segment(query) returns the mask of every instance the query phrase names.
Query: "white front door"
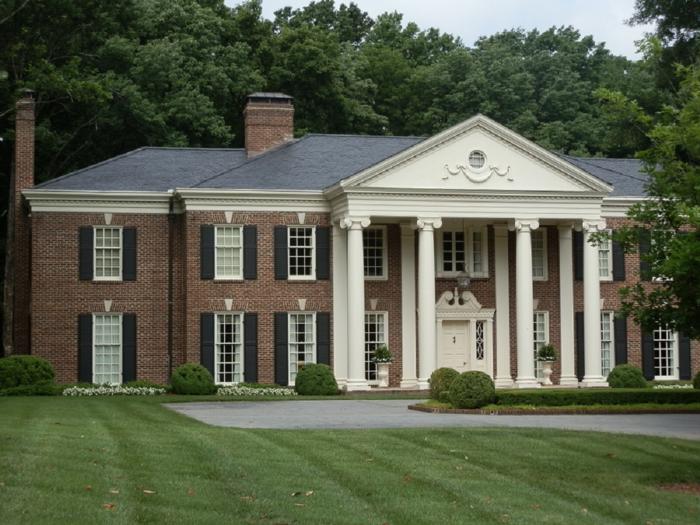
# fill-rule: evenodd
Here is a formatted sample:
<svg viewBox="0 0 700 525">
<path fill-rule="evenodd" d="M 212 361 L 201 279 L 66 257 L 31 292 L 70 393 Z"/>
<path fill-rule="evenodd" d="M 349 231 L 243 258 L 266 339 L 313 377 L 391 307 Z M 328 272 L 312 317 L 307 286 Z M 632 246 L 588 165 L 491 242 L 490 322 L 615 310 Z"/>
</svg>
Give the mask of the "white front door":
<svg viewBox="0 0 700 525">
<path fill-rule="evenodd" d="M 447 320 L 442 322 L 442 328 L 440 338 L 440 345 L 438 361 L 438 366 L 452 368 L 460 372 L 467 371 L 469 344 L 468 329 L 469 323 L 465 320 Z"/>
</svg>

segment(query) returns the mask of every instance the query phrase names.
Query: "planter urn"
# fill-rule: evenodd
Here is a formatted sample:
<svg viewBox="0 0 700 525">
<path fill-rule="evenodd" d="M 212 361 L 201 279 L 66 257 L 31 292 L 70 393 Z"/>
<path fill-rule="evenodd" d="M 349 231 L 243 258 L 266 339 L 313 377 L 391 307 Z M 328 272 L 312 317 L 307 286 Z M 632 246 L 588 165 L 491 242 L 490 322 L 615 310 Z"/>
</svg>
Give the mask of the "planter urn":
<svg viewBox="0 0 700 525">
<path fill-rule="evenodd" d="M 386 362 L 377 363 L 377 369 L 378 387 L 389 387 L 389 369 L 390 363 Z"/>
<path fill-rule="evenodd" d="M 552 361 L 543 361 L 542 364 L 544 381 L 543 379 L 543 385 L 548 386 L 553 384 L 551 380 L 552 370 Z"/>
</svg>

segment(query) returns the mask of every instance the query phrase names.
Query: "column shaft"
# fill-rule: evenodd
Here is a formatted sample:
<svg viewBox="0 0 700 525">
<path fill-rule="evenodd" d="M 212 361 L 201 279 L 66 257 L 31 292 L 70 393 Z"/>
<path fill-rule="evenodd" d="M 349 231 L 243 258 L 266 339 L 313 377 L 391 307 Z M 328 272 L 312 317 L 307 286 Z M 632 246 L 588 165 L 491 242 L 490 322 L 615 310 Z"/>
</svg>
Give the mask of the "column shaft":
<svg viewBox="0 0 700 525">
<path fill-rule="evenodd" d="M 604 228 L 604 222 L 584 222 L 583 226 L 584 232 L 583 262 L 584 280 L 584 322 L 585 374 L 581 386 L 607 386 L 606 380 L 602 377 L 601 372 L 600 289 L 598 244 L 591 244 L 590 240 L 593 233 Z"/>
<path fill-rule="evenodd" d="M 419 371 L 418 387 L 422 389 L 429 388 L 428 379 L 437 366 L 436 337 L 435 299 L 435 264 L 434 241 L 434 229 L 441 227 L 441 221 L 437 219 L 419 219 L 417 223 L 419 230 L 418 304 L 418 325 Z"/>
<path fill-rule="evenodd" d="M 513 386 L 513 381 L 511 373 L 510 344 L 509 264 L 508 235 L 507 225 L 494 225 L 495 290 L 496 320 L 496 372 L 495 385 L 499 388 L 509 388 Z"/>
<path fill-rule="evenodd" d="M 540 226 L 534 219 L 529 221 L 515 221 L 516 239 L 516 313 L 517 335 L 517 373 L 516 386 L 520 388 L 536 388 L 540 386 L 535 377 L 534 373 L 533 302 L 532 253 L 531 230 Z"/>
<path fill-rule="evenodd" d="M 574 327 L 574 293 L 573 270 L 573 252 L 572 225 L 563 224 L 558 226 L 559 236 L 559 263 L 560 285 L 560 353 L 561 371 L 560 384 L 575 387 L 579 385 L 575 372 Z"/>
<path fill-rule="evenodd" d="M 417 388 L 416 340 L 416 325 L 415 246 L 415 228 L 409 224 L 401 224 L 401 293 L 402 315 L 402 371 L 401 388 Z"/>
</svg>

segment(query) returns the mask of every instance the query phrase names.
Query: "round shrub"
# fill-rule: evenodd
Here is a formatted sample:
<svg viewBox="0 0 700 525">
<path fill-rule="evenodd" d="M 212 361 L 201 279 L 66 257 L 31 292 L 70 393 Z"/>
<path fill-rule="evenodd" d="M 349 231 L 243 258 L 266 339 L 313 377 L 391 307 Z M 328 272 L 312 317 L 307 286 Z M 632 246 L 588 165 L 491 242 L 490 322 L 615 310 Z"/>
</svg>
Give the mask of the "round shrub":
<svg viewBox="0 0 700 525">
<path fill-rule="evenodd" d="M 648 386 L 647 382 L 644 377 L 642 371 L 638 368 L 628 364 L 620 364 L 622 365 L 615 366 L 609 374 L 607 379 L 608 383 L 611 388 L 644 388 Z"/>
<path fill-rule="evenodd" d="M 495 401 L 495 387 L 491 378 L 486 373 L 475 371 L 469 371 L 461 374 L 453 381 L 448 391 L 448 399 L 455 408 L 464 408 L 468 409 L 479 408 Z"/>
<path fill-rule="evenodd" d="M 436 369 L 431 375 L 429 380 L 430 392 L 430 398 L 442 402 L 449 402 L 448 395 L 448 391 L 452 383 L 460 374 L 454 369 L 446 367 Z"/>
<path fill-rule="evenodd" d="M 295 384 L 295 391 L 300 395 L 334 395 L 338 393 L 337 383 L 330 367 L 324 364 L 315 364 L 311 363 L 302 366 L 296 375 Z"/>
<path fill-rule="evenodd" d="M 172 391 L 177 394 L 196 395 L 202 395 L 213 394 L 217 391 L 214 383 L 213 378 L 209 371 L 201 365 L 194 363 L 187 363 L 176 368 L 171 378 Z"/>
<path fill-rule="evenodd" d="M 698 372 L 695 376 L 693 380 L 693 385 L 694 389 L 700 389 L 700 372 Z"/>
<path fill-rule="evenodd" d="M 0 390 L 22 386 L 45 384 L 49 384 L 53 382 L 54 378 L 54 372 L 52 366 L 44 359 L 29 355 L 18 355 L 0 359 Z"/>
</svg>

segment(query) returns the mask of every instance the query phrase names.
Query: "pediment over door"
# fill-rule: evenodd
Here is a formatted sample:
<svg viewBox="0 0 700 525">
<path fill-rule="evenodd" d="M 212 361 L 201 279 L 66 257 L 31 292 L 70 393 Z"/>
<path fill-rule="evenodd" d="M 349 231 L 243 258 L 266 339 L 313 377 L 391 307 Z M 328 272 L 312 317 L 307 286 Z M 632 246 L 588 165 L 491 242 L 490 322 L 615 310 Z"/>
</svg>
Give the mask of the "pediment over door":
<svg viewBox="0 0 700 525">
<path fill-rule="evenodd" d="M 436 316 L 438 319 L 442 318 L 465 319 L 492 319 L 495 312 L 495 309 L 483 308 L 474 295 L 468 291 L 464 291 L 460 293 L 456 288 L 454 291 L 446 291 L 441 295 L 436 304 Z"/>
</svg>

